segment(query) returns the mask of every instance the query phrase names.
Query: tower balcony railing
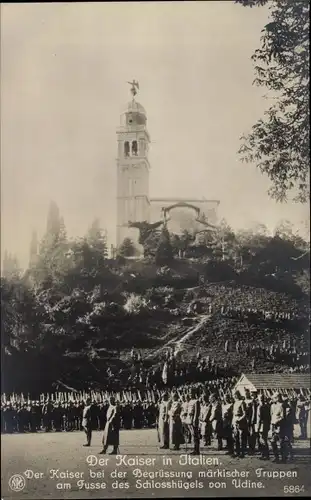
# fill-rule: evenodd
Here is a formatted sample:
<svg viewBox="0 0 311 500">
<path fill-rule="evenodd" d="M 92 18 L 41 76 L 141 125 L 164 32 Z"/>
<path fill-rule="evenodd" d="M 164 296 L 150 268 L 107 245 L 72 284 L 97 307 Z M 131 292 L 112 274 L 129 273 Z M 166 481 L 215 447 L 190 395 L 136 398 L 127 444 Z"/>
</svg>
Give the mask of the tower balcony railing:
<svg viewBox="0 0 311 500">
<path fill-rule="evenodd" d="M 143 157 L 147 154 L 145 152 L 141 152 L 137 151 L 138 152 L 124 153 L 123 156 L 125 158 L 132 158 Z"/>
<path fill-rule="evenodd" d="M 138 125 L 131 124 L 127 125 L 117 126 L 117 133 L 123 132 L 126 133 L 130 131 L 135 132 L 146 131 L 146 126 L 144 125 Z"/>
</svg>

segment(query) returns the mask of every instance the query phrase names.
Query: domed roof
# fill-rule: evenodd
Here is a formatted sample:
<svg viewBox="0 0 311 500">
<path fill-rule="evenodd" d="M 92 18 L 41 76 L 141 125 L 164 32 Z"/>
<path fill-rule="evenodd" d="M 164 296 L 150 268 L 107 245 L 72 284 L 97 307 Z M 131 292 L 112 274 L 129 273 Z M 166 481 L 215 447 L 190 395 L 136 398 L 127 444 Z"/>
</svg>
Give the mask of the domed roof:
<svg viewBox="0 0 311 500">
<path fill-rule="evenodd" d="M 132 101 L 128 103 L 127 109 L 126 112 L 131 112 L 138 113 L 142 114 L 146 116 L 146 112 L 144 107 L 139 103 L 133 99 Z"/>
</svg>

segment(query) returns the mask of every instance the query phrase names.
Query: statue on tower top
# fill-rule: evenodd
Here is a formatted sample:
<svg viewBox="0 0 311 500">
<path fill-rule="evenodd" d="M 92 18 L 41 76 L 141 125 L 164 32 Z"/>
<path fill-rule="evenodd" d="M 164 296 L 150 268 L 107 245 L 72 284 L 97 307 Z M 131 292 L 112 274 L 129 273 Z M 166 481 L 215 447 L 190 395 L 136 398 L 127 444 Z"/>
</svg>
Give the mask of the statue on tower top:
<svg viewBox="0 0 311 500">
<path fill-rule="evenodd" d="M 132 82 L 126 82 L 131 85 L 131 92 L 133 96 L 133 98 L 137 95 L 137 91 L 139 88 L 139 84 L 137 80 L 136 82 L 134 78 Z"/>
</svg>

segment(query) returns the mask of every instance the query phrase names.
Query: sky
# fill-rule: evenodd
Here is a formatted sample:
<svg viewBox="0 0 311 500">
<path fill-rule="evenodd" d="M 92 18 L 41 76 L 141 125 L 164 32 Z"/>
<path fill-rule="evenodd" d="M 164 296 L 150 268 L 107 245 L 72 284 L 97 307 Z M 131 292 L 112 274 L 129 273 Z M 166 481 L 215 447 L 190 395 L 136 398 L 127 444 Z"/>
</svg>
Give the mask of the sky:
<svg viewBox="0 0 311 500">
<path fill-rule="evenodd" d="M 36 230 L 40 238 L 45 230 L 47 212 L 51 199 L 57 203 L 64 218 L 69 236 L 82 236 L 96 216 L 107 230 L 109 242 L 114 243 L 116 220 L 116 129 L 120 122 L 120 117 L 131 97 L 127 80 L 139 80 L 140 90 L 137 99 L 147 110 L 149 132 L 151 136 L 150 161 L 150 197 L 203 197 L 220 200 L 219 217 L 224 217 L 236 229 L 258 222 L 266 224 L 271 231 L 281 219 L 288 219 L 298 227 L 308 216 L 308 207 L 291 203 L 279 204 L 268 198 L 269 180 L 252 165 L 241 164 L 238 156 L 239 138 L 262 116 L 269 103 L 264 97 L 265 89 L 253 86 L 254 72 L 250 57 L 259 44 L 261 32 L 268 19 L 268 10 L 264 8 L 245 8 L 230 1 L 203 2 L 63 3 L 1 4 L 1 248 L 16 254 L 23 266 L 27 265 L 32 231 Z"/>
</svg>

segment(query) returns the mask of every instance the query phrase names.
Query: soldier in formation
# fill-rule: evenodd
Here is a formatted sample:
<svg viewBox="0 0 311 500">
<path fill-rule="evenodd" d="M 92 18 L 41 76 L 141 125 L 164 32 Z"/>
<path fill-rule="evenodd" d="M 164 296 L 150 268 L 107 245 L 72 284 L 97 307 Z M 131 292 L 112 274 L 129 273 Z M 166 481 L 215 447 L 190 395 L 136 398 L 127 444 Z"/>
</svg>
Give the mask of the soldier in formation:
<svg viewBox="0 0 311 500">
<path fill-rule="evenodd" d="M 309 404 L 302 395 L 297 400 L 294 396 L 290 397 L 278 393 L 269 397 L 262 393 L 246 391 L 244 397 L 239 391 L 235 391 L 234 395 L 228 393 L 221 396 L 214 393 L 209 396 L 205 390 L 199 398 L 197 391 L 192 389 L 187 393 L 179 396 L 175 391 L 170 399 L 166 393 L 159 406 L 160 417 L 158 425 L 158 432 L 165 430 L 161 436 L 166 448 L 178 449 L 183 442 L 187 448 L 190 443 L 192 447 L 192 454 L 200 454 L 200 446 L 207 447 L 212 445 L 214 439 L 217 443 L 217 450 L 225 449 L 227 454 L 237 458 L 244 458 L 246 454 L 250 456 L 259 453 L 262 460 L 269 460 L 272 451 L 274 461 L 284 463 L 289 459 L 293 460 L 293 427 L 302 411 L 309 408 Z M 302 426 L 303 432 L 306 425 L 304 421 Z"/>
<path fill-rule="evenodd" d="M 244 395 L 237 391 L 233 394 L 226 382 L 219 384 L 212 382 L 200 388 L 196 386 L 185 387 L 162 395 L 158 403 L 154 397 L 131 400 L 129 396 L 117 404 L 115 400 L 92 401 L 84 399 L 69 402 L 53 401 L 49 396 L 43 401 L 1 401 L 1 431 L 7 433 L 44 431 L 49 432 L 79 431 L 85 430 L 87 438 L 87 444 L 91 444 L 91 429 L 104 430 L 103 451 L 111 443 L 114 453 L 119 445 L 119 428 L 127 429 L 152 428 L 156 427 L 161 448 L 179 450 L 181 445 L 194 454 L 199 454 L 202 447 L 211 447 L 215 441 L 218 450 L 225 449 L 227 454 L 240 458 L 259 452 L 261 460 L 269 460 L 272 454 L 275 461 L 285 462 L 293 457 L 293 432 L 295 423 L 300 425 L 300 439 L 306 439 L 310 404 L 310 400 L 301 395 L 279 393 L 272 395 L 266 392 L 246 391 Z"/>
</svg>

